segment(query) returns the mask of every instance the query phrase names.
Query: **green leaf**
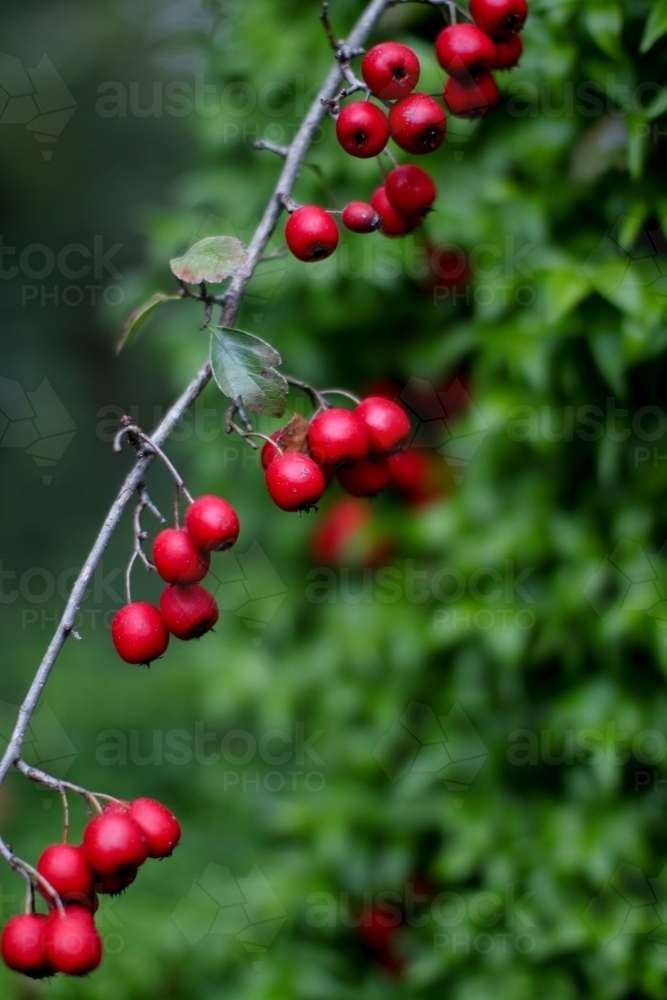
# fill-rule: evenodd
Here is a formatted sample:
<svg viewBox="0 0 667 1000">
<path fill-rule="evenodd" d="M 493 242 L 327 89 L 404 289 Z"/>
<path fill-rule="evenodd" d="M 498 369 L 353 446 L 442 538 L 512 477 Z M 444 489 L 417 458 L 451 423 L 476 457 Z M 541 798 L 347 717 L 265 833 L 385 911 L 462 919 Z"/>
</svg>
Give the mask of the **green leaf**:
<svg viewBox="0 0 667 1000">
<path fill-rule="evenodd" d="M 667 32 L 667 0 L 658 0 L 651 10 L 647 20 L 640 48 L 641 53 L 646 53 L 655 43 L 659 39 Z"/>
<path fill-rule="evenodd" d="M 288 383 L 274 367 L 281 364 L 281 358 L 271 345 L 251 334 L 237 329 L 219 327 L 212 330 L 210 354 L 212 372 L 216 382 L 223 393 L 233 399 L 240 398 L 246 407 L 253 412 L 280 417 L 285 412 Z"/>
<path fill-rule="evenodd" d="M 148 316 L 156 307 L 167 301 L 178 300 L 182 299 L 182 296 L 178 294 L 167 294 L 158 292 L 130 313 L 126 319 L 122 327 L 120 337 L 116 347 L 116 353 L 120 353 L 121 350 L 134 339 L 140 328 Z"/>
<path fill-rule="evenodd" d="M 238 239 L 228 236 L 212 236 L 197 242 L 181 257 L 170 260 L 171 271 L 180 279 L 191 284 L 199 284 L 203 282 L 219 283 L 234 273 L 248 258 L 247 251 Z"/>
<path fill-rule="evenodd" d="M 622 57 L 622 51 L 620 45 L 620 37 L 622 26 L 622 16 L 619 5 L 606 3 L 597 4 L 587 11 L 585 19 L 588 32 L 602 51 L 612 58 Z"/>
</svg>

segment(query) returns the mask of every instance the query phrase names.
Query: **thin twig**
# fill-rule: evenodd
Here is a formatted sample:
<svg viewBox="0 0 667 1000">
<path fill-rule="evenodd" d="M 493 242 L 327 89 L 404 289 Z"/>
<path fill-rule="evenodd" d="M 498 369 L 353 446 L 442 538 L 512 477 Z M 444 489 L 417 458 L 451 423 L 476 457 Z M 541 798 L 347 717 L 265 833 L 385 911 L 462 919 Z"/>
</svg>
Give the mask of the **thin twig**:
<svg viewBox="0 0 667 1000">
<path fill-rule="evenodd" d="M 265 139 L 258 139 L 253 144 L 253 148 L 260 150 L 266 150 L 271 152 L 284 158 L 288 155 L 289 147 L 276 144 Z"/>
<path fill-rule="evenodd" d="M 13 765 L 19 760 L 21 748 L 41 694 L 68 636 L 72 634 L 79 609 L 96 570 L 126 508 L 156 455 L 189 408 L 205 389 L 212 375 L 208 359 L 203 365 L 149 437 L 154 449 L 139 455 L 110 508 L 102 526 L 73 586 L 63 614 L 20 707 L 15 725 L 0 763 L 0 786 Z M 262 218 L 247 249 L 246 261 L 234 274 L 227 290 L 213 299 L 222 306 L 221 325 L 229 327 L 234 322 L 244 293 L 273 233 L 283 208 L 282 198 L 291 196 L 309 148 L 321 125 L 326 113 L 321 100 L 333 98 L 339 89 L 343 75 L 337 58 L 289 147 L 282 170 Z M 347 40 L 348 51 L 360 51 L 377 21 L 393 0 L 371 0 L 361 14 Z M 8 860 L 15 857 L 0 838 L 0 852 Z M 182 295 L 190 294 L 181 286 Z"/>
</svg>

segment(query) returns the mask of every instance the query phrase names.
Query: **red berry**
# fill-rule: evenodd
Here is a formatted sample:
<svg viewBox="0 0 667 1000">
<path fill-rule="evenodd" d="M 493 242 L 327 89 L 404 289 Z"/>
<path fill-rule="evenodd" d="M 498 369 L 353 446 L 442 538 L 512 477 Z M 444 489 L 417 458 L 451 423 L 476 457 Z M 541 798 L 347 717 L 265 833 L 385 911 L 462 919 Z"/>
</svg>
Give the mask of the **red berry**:
<svg viewBox="0 0 667 1000">
<path fill-rule="evenodd" d="M 238 517 L 233 507 L 219 496 L 207 495 L 198 498 L 188 508 L 185 519 L 186 526 L 197 548 L 203 552 L 220 551 L 230 548 L 237 540 L 240 528 Z"/>
<path fill-rule="evenodd" d="M 102 955 L 102 944 L 92 916 L 88 911 L 79 907 L 66 907 L 63 915 L 57 910 L 53 911 L 48 920 L 44 935 L 44 948 L 47 959 L 55 970 L 73 976 L 83 976 L 94 970 L 100 963 Z"/>
<path fill-rule="evenodd" d="M 103 876 L 96 876 L 95 889 L 97 893 L 115 896 L 123 892 L 128 886 L 134 882 L 137 876 L 137 868 L 131 868 L 119 875 Z"/>
<path fill-rule="evenodd" d="M 48 918 L 38 914 L 23 914 L 10 918 L 3 930 L 0 947 L 4 961 L 9 968 L 34 979 L 40 979 L 53 974 L 54 970 L 46 957 L 44 947 L 44 939 Z"/>
<path fill-rule="evenodd" d="M 334 468 L 346 463 L 359 461 L 367 456 L 370 444 L 365 425 L 353 411 L 334 407 L 317 414 L 311 421 L 308 433 L 308 445 L 311 456 L 318 464 Z"/>
<path fill-rule="evenodd" d="M 337 500 L 326 512 L 324 517 L 317 525 L 312 537 L 312 552 L 315 559 L 328 565 L 335 565 L 343 562 L 346 557 L 358 554 L 356 550 L 363 546 L 365 540 L 363 536 L 370 523 L 370 514 L 369 507 L 363 500 L 348 497 Z"/>
<path fill-rule="evenodd" d="M 390 470 L 390 482 L 393 488 L 407 501 L 412 504 L 420 504 L 434 497 L 435 491 L 431 482 L 431 470 L 429 462 L 424 453 L 413 448 L 409 448 L 391 455 L 388 459 Z"/>
<path fill-rule="evenodd" d="M 128 815 L 115 811 L 106 811 L 91 820 L 84 830 L 83 847 L 88 863 L 96 873 L 102 876 L 113 876 L 122 875 L 144 863 L 147 856 L 147 844 L 142 831 Z"/>
<path fill-rule="evenodd" d="M 506 41 L 502 41 L 496 42 L 496 56 L 490 68 L 500 70 L 505 70 L 513 68 L 518 62 L 523 52 L 523 44 L 519 35 L 513 35 Z"/>
<path fill-rule="evenodd" d="M 504 41 L 521 30 L 527 17 L 528 10 L 526 0 L 470 0 L 470 13 L 477 25 L 497 40 Z"/>
<path fill-rule="evenodd" d="M 165 624 L 169 631 L 178 638 L 185 641 L 201 637 L 216 624 L 219 614 L 218 607 L 212 595 L 197 583 L 188 587 L 170 586 L 163 591 L 160 598 L 160 610 Z"/>
<path fill-rule="evenodd" d="M 444 28 L 437 37 L 435 45 L 437 59 L 441 66 L 451 75 L 465 79 L 491 66 L 496 54 L 494 41 L 487 34 L 474 24 L 457 24 Z"/>
<path fill-rule="evenodd" d="M 374 95 L 386 100 L 395 100 L 408 95 L 418 83 L 420 72 L 419 60 L 413 50 L 402 44 L 394 42 L 383 42 L 370 49 L 362 61 L 361 72 L 365 82 Z"/>
<path fill-rule="evenodd" d="M 121 608 L 114 616 L 111 627 L 112 640 L 119 655 L 124 661 L 133 664 L 148 663 L 164 654 L 169 642 L 169 636 L 158 609 L 146 602 L 135 602 Z"/>
<path fill-rule="evenodd" d="M 378 396 L 364 398 L 357 407 L 355 412 L 363 421 L 370 437 L 370 457 L 384 456 L 397 450 L 404 444 L 410 433 L 410 422 L 404 410 L 392 401 Z"/>
<path fill-rule="evenodd" d="M 82 847 L 65 844 L 55 844 L 46 848 L 40 857 L 37 866 L 37 871 L 46 879 L 59 895 L 63 903 L 91 906 L 94 892 L 94 875 Z M 51 903 L 52 897 L 39 885 L 41 894 Z"/>
<path fill-rule="evenodd" d="M 350 494 L 357 497 L 374 496 L 388 485 L 390 479 L 389 466 L 386 458 L 378 458 L 376 459 L 367 459 L 357 463 L 346 469 L 342 469 L 337 472 L 337 477 L 342 487 Z"/>
<path fill-rule="evenodd" d="M 417 155 L 430 153 L 442 144 L 446 131 L 446 118 L 444 110 L 433 97 L 422 93 L 410 95 L 396 102 L 389 111 L 389 123 L 391 134 L 397 144 L 407 152 Z"/>
<path fill-rule="evenodd" d="M 372 205 L 359 201 L 352 201 L 343 209 L 342 216 L 342 221 L 346 228 L 353 232 L 363 234 L 372 232 L 378 228 L 381 220 L 379 215 Z"/>
<path fill-rule="evenodd" d="M 184 585 L 200 582 L 206 575 L 210 565 L 210 556 L 208 552 L 200 552 L 188 530 L 182 529 L 165 529 L 158 534 L 153 545 L 153 561 L 159 575 L 168 583 L 178 583 Z"/>
<path fill-rule="evenodd" d="M 145 836 L 148 849 L 148 856 L 152 858 L 161 858 L 169 856 L 181 838 L 181 827 L 176 818 L 167 807 L 155 800 L 148 798 L 141 798 L 133 801 L 129 809 L 129 815 L 137 824 Z"/>
<path fill-rule="evenodd" d="M 336 120 L 336 135 L 343 149 L 351 155 L 360 158 L 369 158 L 378 155 L 386 147 L 389 137 L 389 127 L 386 115 L 380 108 L 368 101 L 355 101 L 342 109 Z"/>
<path fill-rule="evenodd" d="M 261 461 L 263 469 L 266 470 L 276 456 L 280 454 L 279 450 L 267 441 L 264 445 L 261 452 Z M 277 442 L 282 432 L 282 429 L 278 429 L 270 435 L 271 440 Z"/>
<path fill-rule="evenodd" d="M 339 241 L 339 233 L 338 228 L 332 216 L 323 209 L 317 206 L 304 206 L 297 209 L 290 215 L 285 228 L 285 235 L 288 247 L 294 256 L 305 262 L 315 262 L 329 257 L 335 250 Z"/>
<path fill-rule="evenodd" d="M 266 472 L 266 483 L 269 494 L 280 509 L 287 511 L 307 511 L 318 503 L 326 488 L 326 480 L 322 471 L 312 458 L 300 452 L 290 452 L 279 456 L 271 463 Z"/>
<path fill-rule="evenodd" d="M 393 208 L 404 216 L 421 216 L 431 207 L 437 195 L 436 187 L 428 174 L 416 165 L 408 164 L 394 168 L 388 175 L 384 185 L 387 197 Z"/>
<path fill-rule="evenodd" d="M 410 232 L 418 226 L 422 220 L 418 217 L 403 215 L 395 209 L 389 200 L 384 185 L 375 191 L 371 199 L 371 203 L 380 216 L 382 233 L 387 236 L 400 236 Z"/>
<path fill-rule="evenodd" d="M 474 119 L 482 117 L 494 110 L 499 100 L 499 91 L 493 75 L 489 72 L 485 71 L 475 78 L 464 81 L 453 77 L 449 78 L 444 90 L 444 99 L 451 113 L 457 116 L 470 119 Z"/>
</svg>

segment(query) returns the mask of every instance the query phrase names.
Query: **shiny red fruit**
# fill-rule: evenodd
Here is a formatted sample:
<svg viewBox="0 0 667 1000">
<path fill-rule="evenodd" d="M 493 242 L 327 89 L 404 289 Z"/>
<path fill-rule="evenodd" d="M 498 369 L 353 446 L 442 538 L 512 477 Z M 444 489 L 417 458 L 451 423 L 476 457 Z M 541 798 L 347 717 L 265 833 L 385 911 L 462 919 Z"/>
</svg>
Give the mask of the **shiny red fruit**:
<svg viewBox="0 0 667 1000">
<path fill-rule="evenodd" d="M 102 876 L 96 875 L 95 889 L 97 893 L 115 896 L 120 894 L 130 885 L 135 881 L 138 872 L 137 868 L 131 868 L 118 875 Z"/>
<path fill-rule="evenodd" d="M 429 175 L 419 167 L 411 164 L 406 164 L 395 168 L 388 174 L 384 185 L 387 197 L 393 208 L 404 216 L 422 216 L 433 204 L 437 195 L 435 184 Z"/>
<path fill-rule="evenodd" d="M 368 101 L 356 101 L 345 106 L 336 119 L 336 135 L 342 148 L 351 155 L 360 158 L 370 158 L 378 155 L 385 147 L 389 139 L 389 127 L 386 114 L 377 106 Z"/>
<path fill-rule="evenodd" d="M 0 945 L 0 950 L 5 963 L 9 968 L 34 979 L 41 979 L 53 974 L 54 970 L 46 957 L 44 943 L 46 926 L 49 918 L 38 914 L 22 914 L 10 918 L 3 930 Z"/>
<path fill-rule="evenodd" d="M 342 221 L 345 227 L 349 230 L 356 233 L 364 234 L 372 232 L 378 228 L 381 220 L 379 215 L 372 205 L 359 201 L 354 201 L 346 205 L 342 213 Z"/>
<path fill-rule="evenodd" d="M 339 231 L 333 217 L 323 209 L 317 206 L 304 206 L 297 209 L 290 215 L 285 228 L 285 236 L 288 247 L 294 256 L 305 262 L 315 262 L 329 257 L 335 250 L 339 241 Z"/>
<path fill-rule="evenodd" d="M 396 100 L 408 95 L 418 83 L 420 72 L 420 64 L 417 56 L 412 49 L 400 43 L 392 42 L 384 42 L 373 47 L 365 54 L 361 67 L 362 77 L 373 94 L 385 100 Z"/>
<path fill-rule="evenodd" d="M 201 552 L 187 529 L 170 529 L 162 530 L 155 538 L 152 553 L 153 559 L 157 572 L 165 582 L 185 585 L 200 582 L 206 575 L 210 565 L 210 556 L 208 552 Z"/>
<path fill-rule="evenodd" d="M 66 907 L 63 915 L 57 909 L 49 916 L 44 936 L 44 946 L 47 959 L 55 971 L 74 976 L 85 976 L 99 966 L 102 956 L 102 944 L 92 916 L 88 911 L 79 907 Z"/>
<path fill-rule="evenodd" d="M 91 906 L 94 893 L 94 875 L 82 847 L 66 844 L 54 844 L 44 850 L 37 864 L 37 871 L 46 879 L 59 895 L 63 903 L 85 906 Z M 48 902 L 52 902 L 52 897 L 38 884 L 41 893 Z"/>
<path fill-rule="evenodd" d="M 342 469 L 337 472 L 337 478 L 343 488 L 353 496 L 358 497 L 374 496 L 389 484 L 390 476 L 388 462 L 386 458 L 365 459 L 346 469 Z"/>
<path fill-rule="evenodd" d="M 278 507 L 288 512 L 299 511 L 307 511 L 318 503 L 326 488 L 326 479 L 321 469 L 311 457 L 299 452 L 290 452 L 277 457 L 269 466 L 266 472 L 266 483 L 269 494 Z"/>
<path fill-rule="evenodd" d="M 129 815 L 141 829 L 146 840 L 149 858 L 163 858 L 169 856 L 181 838 L 181 827 L 176 818 L 167 807 L 155 800 L 148 798 L 142 798 L 132 801 L 129 810 Z"/>
<path fill-rule="evenodd" d="M 447 27 L 441 31 L 436 40 L 435 47 L 437 59 L 444 70 L 451 75 L 465 79 L 491 67 L 496 55 L 495 42 L 480 28 L 474 24 L 462 23 Z"/>
<path fill-rule="evenodd" d="M 342 464 L 359 461 L 367 456 L 371 444 L 364 424 L 354 412 L 343 408 L 333 407 L 316 415 L 311 421 L 308 433 L 308 445 L 311 456 L 320 465 L 336 468 Z"/>
<path fill-rule="evenodd" d="M 379 396 L 364 398 L 354 411 L 364 422 L 370 438 L 370 457 L 376 457 L 385 456 L 399 449 L 409 437 L 411 429 L 409 419 L 404 410 L 394 402 Z"/>
<path fill-rule="evenodd" d="M 499 90 L 491 72 L 485 71 L 475 78 L 464 81 L 450 76 L 444 90 L 444 100 L 451 113 L 457 116 L 470 119 L 474 119 L 482 117 L 493 111 L 499 102 Z"/>
<path fill-rule="evenodd" d="M 147 843 L 141 830 L 129 816 L 116 811 L 106 811 L 91 820 L 84 829 L 83 848 L 87 861 L 94 871 L 101 876 L 114 876 L 121 875 L 143 864 L 147 856 Z"/>
<path fill-rule="evenodd" d="M 114 616 L 111 627 L 112 640 L 119 655 L 125 662 L 133 664 L 149 663 L 164 654 L 169 642 L 169 635 L 157 608 L 146 602 L 134 602 L 120 609 Z"/>
<path fill-rule="evenodd" d="M 264 470 L 266 470 L 276 456 L 280 454 L 279 450 L 268 442 L 265 442 L 261 452 L 261 463 Z M 279 429 L 270 434 L 271 440 L 277 442 L 283 430 Z"/>
<path fill-rule="evenodd" d="M 437 149 L 444 141 L 446 130 L 446 116 L 444 111 L 435 99 L 428 95 L 414 93 L 394 103 L 389 113 L 389 125 L 392 137 L 401 148 L 410 153 L 417 155 L 427 154 Z"/>
<path fill-rule="evenodd" d="M 513 35 L 508 40 L 496 42 L 496 56 L 490 68 L 500 70 L 507 70 L 512 68 L 518 63 L 523 51 L 523 44 L 519 35 Z"/>
<path fill-rule="evenodd" d="M 160 609 L 165 625 L 171 633 L 180 639 L 186 641 L 198 638 L 213 628 L 219 617 L 218 607 L 212 595 L 200 585 L 195 584 L 187 587 L 173 586 L 167 587 L 162 593 L 160 599 Z"/>
<path fill-rule="evenodd" d="M 240 528 L 238 517 L 233 507 L 223 498 L 213 495 L 205 495 L 194 501 L 188 508 L 185 518 L 186 527 L 191 536 L 196 547 L 202 552 L 221 551 L 230 548 L 237 540 Z"/>
<path fill-rule="evenodd" d="M 496 40 L 504 41 L 521 30 L 528 14 L 527 0 L 470 0 L 470 13 L 477 25 Z"/>
<path fill-rule="evenodd" d="M 379 214 L 381 221 L 380 227 L 383 234 L 387 236 L 401 236 L 414 230 L 422 221 L 419 217 L 403 215 L 395 209 L 389 200 L 384 185 L 375 191 L 371 199 L 372 206 Z"/>
</svg>

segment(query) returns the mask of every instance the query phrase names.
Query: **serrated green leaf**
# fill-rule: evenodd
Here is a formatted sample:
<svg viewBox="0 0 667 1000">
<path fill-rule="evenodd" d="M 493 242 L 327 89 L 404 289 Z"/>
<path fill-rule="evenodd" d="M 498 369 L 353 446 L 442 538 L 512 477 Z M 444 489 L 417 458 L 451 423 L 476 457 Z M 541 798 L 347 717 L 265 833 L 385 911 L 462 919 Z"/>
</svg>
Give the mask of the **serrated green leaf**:
<svg viewBox="0 0 667 1000">
<path fill-rule="evenodd" d="M 211 368 L 216 382 L 223 393 L 232 399 L 240 398 L 245 406 L 252 412 L 280 417 L 286 410 L 287 382 L 274 366 L 281 365 L 281 357 L 272 346 L 256 336 L 237 329 L 219 327 L 212 330 L 210 352 Z"/>
<path fill-rule="evenodd" d="M 640 49 L 641 53 L 647 52 L 655 43 L 659 39 L 667 32 L 667 0 L 658 0 L 649 13 L 641 43 Z"/>
<path fill-rule="evenodd" d="M 123 348 L 133 340 L 142 325 L 151 312 L 158 306 L 167 301 L 180 300 L 182 296 L 175 294 L 168 294 L 157 292 L 147 300 L 130 313 L 123 324 L 120 337 L 116 347 L 116 353 L 120 353 Z"/>
<path fill-rule="evenodd" d="M 239 239 L 228 236 L 212 236 L 195 243 L 183 256 L 170 260 L 170 268 L 177 277 L 190 284 L 211 283 L 220 283 L 235 272 L 247 259 L 247 252 Z"/>
</svg>

